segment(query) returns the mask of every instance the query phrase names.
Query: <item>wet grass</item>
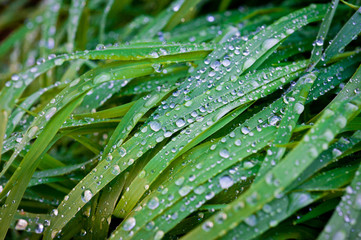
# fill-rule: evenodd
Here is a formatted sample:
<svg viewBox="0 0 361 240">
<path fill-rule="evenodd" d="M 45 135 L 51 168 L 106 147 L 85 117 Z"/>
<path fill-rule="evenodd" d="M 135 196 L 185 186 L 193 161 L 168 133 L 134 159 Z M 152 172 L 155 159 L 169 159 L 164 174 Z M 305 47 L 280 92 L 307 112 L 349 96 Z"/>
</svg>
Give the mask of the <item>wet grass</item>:
<svg viewBox="0 0 361 240">
<path fill-rule="evenodd" d="M 17 0 L 7 3 L 1 13 L 0 73 L 0 239 L 201 239 L 356 239 L 361 237 L 361 171 L 360 167 L 361 125 L 361 73 L 358 35 L 361 31 L 361 12 L 359 1 L 348 2 L 335 0 L 331 2 L 279 1 L 264 5 L 261 0 L 240 7 L 236 1 L 145 1 L 141 3 L 136 1 L 51 0 L 43 2 Z"/>
</svg>

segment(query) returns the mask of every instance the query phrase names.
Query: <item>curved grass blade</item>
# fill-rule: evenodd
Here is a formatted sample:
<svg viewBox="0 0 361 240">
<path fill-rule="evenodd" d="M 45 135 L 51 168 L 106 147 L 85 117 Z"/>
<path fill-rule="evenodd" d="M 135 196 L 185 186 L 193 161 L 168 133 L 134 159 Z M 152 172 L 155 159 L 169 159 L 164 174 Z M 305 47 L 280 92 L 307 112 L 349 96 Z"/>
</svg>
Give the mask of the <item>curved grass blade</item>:
<svg viewBox="0 0 361 240">
<path fill-rule="evenodd" d="M 274 141 L 271 147 L 267 151 L 267 155 L 263 162 L 257 177 L 255 181 L 256 181 L 263 176 L 274 166 L 275 166 L 285 153 L 286 149 L 285 148 L 281 148 L 274 146 L 277 144 L 285 144 L 289 142 L 291 138 L 292 131 L 295 127 L 299 117 L 303 111 L 305 102 L 308 94 L 317 76 L 315 73 L 308 73 L 301 77 L 297 82 L 297 86 L 293 88 L 292 95 L 290 98 L 284 98 L 287 102 L 287 106 L 285 110 L 285 113 L 281 121 Z"/>
<path fill-rule="evenodd" d="M 333 0 L 330 4 L 330 5 L 321 24 L 320 28 L 311 53 L 310 64 L 308 71 L 312 71 L 313 69 L 321 59 L 322 55 L 323 47 L 324 42 L 331 24 L 333 18 L 337 7 L 338 5 L 339 0 Z"/>
<path fill-rule="evenodd" d="M 358 186 L 361 180 L 361 176 L 360 172 L 361 170 L 361 166 L 357 170 L 351 183 L 346 189 L 346 192 L 331 218 L 325 227 L 318 239 L 327 239 L 331 237 L 341 239 L 357 239 L 359 230 L 357 226 L 360 224 L 360 201 L 361 195 L 360 190 Z"/>
<path fill-rule="evenodd" d="M 344 47 L 346 47 L 361 31 L 361 8 L 359 8 L 347 22 L 337 34 L 330 45 L 327 47 L 324 53 L 324 62 L 328 61 L 339 52 L 343 51 Z"/>
<path fill-rule="evenodd" d="M 318 149 L 322 149 L 322 145 L 328 146 L 335 136 L 346 124 L 348 120 L 357 114 L 361 103 L 361 95 L 357 95 L 351 99 L 346 100 L 331 105 L 314 126 L 303 138 L 301 142 L 286 156 L 281 163 L 277 165 L 264 177 L 250 187 L 241 197 L 221 211 L 227 216 L 222 224 L 217 224 L 212 216 L 208 221 L 213 222 L 213 227 L 205 230 L 199 226 L 185 236 L 184 239 L 191 239 L 195 236 L 202 233 L 203 237 L 208 237 L 212 239 L 225 234 L 235 226 L 244 220 L 277 196 L 282 196 L 284 188 L 297 178 L 316 158 L 320 154 Z M 330 136 L 329 138 L 325 137 L 321 138 L 318 136 L 325 136 L 325 134 Z M 300 161 L 297 157 L 302 155 L 303 157 Z M 341 111 L 342 115 L 334 114 Z M 227 229 L 223 228 L 227 225 Z M 293 167 L 295 164 L 297 168 Z M 219 229 L 221 226 L 222 230 Z M 317 139 L 317 141 L 312 140 Z"/>
<path fill-rule="evenodd" d="M 11 191 L 7 196 L 5 204 L 2 207 L 0 211 L 0 218 L 2 219 L 2 223 L 0 227 L 0 239 L 4 239 L 11 222 L 12 218 L 13 218 L 22 197 L 32 176 L 36 169 L 47 146 L 50 141 L 55 135 L 61 125 L 69 115 L 81 101 L 82 97 L 80 97 L 69 104 L 55 115 L 49 122 L 32 146 L 29 151 L 25 156 L 22 162 L 16 172 L 12 175 L 11 179 L 16 179 L 16 181 L 9 181 L 5 187 L 3 193 L 8 193 L 11 186 Z"/>
<path fill-rule="evenodd" d="M 75 45 L 75 39 L 81 16 L 84 8 L 86 4 L 86 0 L 71 0 L 71 5 L 69 9 L 69 19 L 67 23 L 67 46 L 68 52 L 72 51 Z"/>
</svg>

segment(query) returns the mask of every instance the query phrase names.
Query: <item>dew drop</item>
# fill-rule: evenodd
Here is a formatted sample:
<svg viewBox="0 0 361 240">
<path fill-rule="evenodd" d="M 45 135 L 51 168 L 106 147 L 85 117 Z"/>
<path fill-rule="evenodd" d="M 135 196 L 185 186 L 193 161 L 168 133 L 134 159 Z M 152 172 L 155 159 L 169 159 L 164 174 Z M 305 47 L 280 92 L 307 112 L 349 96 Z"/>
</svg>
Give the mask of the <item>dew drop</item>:
<svg viewBox="0 0 361 240">
<path fill-rule="evenodd" d="M 232 62 L 228 59 L 226 59 L 222 61 L 222 65 L 225 67 L 228 67 L 231 63 Z"/>
<path fill-rule="evenodd" d="M 242 127 L 241 130 L 242 133 L 245 134 L 245 135 L 250 133 L 250 130 L 246 127 Z"/>
<path fill-rule="evenodd" d="M 134 227 L 136 224 L 136 219 L 133 217 L 131 217 L 127 219 L 124 223 L 123 228 L 125 231 L 129 231 L 134 228 Z"/>
<path fill-rule="evenodd" d="M 19 219 L 16 224 L 15 229 L 18 230 L 25 230 L 28 225 L 28 222 L 24 219 Z"/>
<path fill-rule="evenodd" d="M 154 237 L 154 240 L 159 240 L 163 238 L 164 234 L 164 232 L 160 230 L 158 231 L 157 231 Z"/>
<path fill-rule="evenodd" d="M 234 183 L 233 179 L 230 176 L 226 175 L 224 176 L 223 176 L 219 179 L 219 183 L 222 189 L 227 189 L 233 185 Z"/>
<path fill-rule="evenodd" d="M 81 198 L 84 203 L 86 203 L 90 201 L 93 196 L 93 193 L 89 190 L 85 190 L 82 195 Z"/>
<path fill-rule="evenodd" d="M 265 50 L 271 49 L 274 46 L 279 42 L 279 40 L 275 38 L 272 38 L 265 40 L 262 45 L 262 48 Z"/>
<path fill-rule="evenodd" d="M 42 224 L 37 224 L 35 229 L 35 233 L 39 234 L 43 233 L 44 229 L 44 225 Z"/>
<path fill-rule="evenodd" d="M 161 123 L 157 121 L 151 121 L 149 124 L 150 127 L 153 131 L 158 132 L 161 128 Z"/>
<path fill-rule="evenodd" d="M 222 148 L 219 152 L 219 155 L 223 158 L 229 158 L 230 156 L 230 155 L 229 151 L 225 148 L 223 150 Z"/>
<path fill-rule="evenodd" d="M 148 208 L 152 210 L 156 209 L 159 205 L 159 199 L 156 197 L 154 197 L 150 199 L 147 204 Z"/>
<path fill-rule="evenodd" d="M 304 110 L 304 105 L 301 103 L 297 102 L 296 104 L 295 102 L 294 109 L 295 110 L 297 114 L 301 114 Z"/>
<path fill-rule="evenodd" d="M 179 127 L 183 127 L 185 124 L 185 120 L 182 118 L 178 119 L 176 122 L 176 126 Z"/>
<path fill-rule="evenodd" d="M 192 188 L 190 186 L 186 185 L 182 187 L 181 187 L 178 192 L 181 196 L 185 196 L 190 192 Z"/>
<path fill-rule="evenodd" d="M 54 62 L 55 65 L 58 66 L 62 65 L 64 63 L 64 59 L 58 58 L 60 59 L 55 59 Z"/>
<path fill-rule="evenodd" d="M 205 221 L 202 225 L 202 228 L 203 230 L 208 232 L 209 230 L 210 232 L 211 227 L 212 229 L 214 225 L 213 222 L 209 221 Z"/>
<path fill-rule="evenodd" d="M 111 78 L 110 74 L 108 73 L 104 73 L 97 75 L 94 79 L 94 81 L 93 79 L 94 84 L 99 84 L 110 80 Z"/>
<path fill-rule="evenodd" d="M 39 128 L 37 126 L 33 126 L 33 127 L 29 129 L 28 133 L 28 137 L 31 138 L 35 135 Z"/>
<path fill-rule="evenodd" d="M 121 171 L 119 165 L 114 165 L 112 171 L 111 170 L 112 174 L 117 175 L 119 175 Z"/>
<path fill-rule="evenodd" d="M 253 227 L 257 224 L 257 220 L 256 216 L 252 214 L 253 215 L 251 215 L 243 221 L 245 222 L 245 223 L 250 226 Z"/>
<path fill-rule="evenodd" d="M 256 60 L 253 58 L 249 58 L 244 62 L 243 69 L 244 70 L 245 70 L 252 66 L 255 62 Z"/>
<path fill-rule="evenodd" d="M 57 109 L 56 107 L 54 107 L 50 108 L 46 113 L 45 116 L 46 120 L 48 120 L 56 113 Z"/>
</svg>

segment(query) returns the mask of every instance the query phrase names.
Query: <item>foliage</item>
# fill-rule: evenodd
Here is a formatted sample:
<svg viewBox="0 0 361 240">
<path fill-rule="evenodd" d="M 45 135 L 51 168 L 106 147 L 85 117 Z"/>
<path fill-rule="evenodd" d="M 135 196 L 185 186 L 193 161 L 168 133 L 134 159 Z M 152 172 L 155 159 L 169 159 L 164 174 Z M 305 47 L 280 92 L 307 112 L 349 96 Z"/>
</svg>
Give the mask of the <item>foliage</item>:
<svg viewBox="0 0 361 240">
<path fill-rule="evenodd" d="M 115 0 L 55 0 L 35 1 L 15 0 L 7 3 L 1 12 L 0 73 L 0 239 L 201 239 L 359 239 L 361 220 L 361 93 L 360 42 L 357 38 L 361 31 L 361 10 L 359 1 L 338 1 L 315 3 L 297 0 L 274 1 L 266 5 L 259 0 L 239 8 L 237 1 L 176 0 L 147 1 Z"/>
</svg>

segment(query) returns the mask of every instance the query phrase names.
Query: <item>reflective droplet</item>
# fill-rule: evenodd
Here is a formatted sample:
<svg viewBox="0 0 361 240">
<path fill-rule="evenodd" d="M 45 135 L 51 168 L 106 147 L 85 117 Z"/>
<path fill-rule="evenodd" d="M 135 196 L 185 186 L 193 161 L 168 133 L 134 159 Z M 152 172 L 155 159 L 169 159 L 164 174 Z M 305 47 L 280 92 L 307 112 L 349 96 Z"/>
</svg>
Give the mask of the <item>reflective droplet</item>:
<svg viewBox="0 0 361 240">
<path fill-rule="evenodd" d="M 185 120 L 182 118 L 178 119 L 176 122 L 176 126 L 179 127 L 183 127 L 185 124 Z"/>
<path fill-rule="evenodd" d="M 279 41 L 279 40 L 275 38 L 271 38 L 266 40 L 265 40 L 262 45 L 262 48 L 265 50 L 267 50 L 271 48 L 276 45 Z"/>
<path fill-rule="evenodd" d="M 28 225 L 28 222 L 24 219 L 19 219 L 16 224 L 15 229 L 18 230 L 25 230 Z"/>
<path fill-rule="evenodd" d="M 127 221 L 126 219 L 124 223 L 123 228 L 125 231 L 129 231 L 134 228 L 134 227 L 136 224 L 136 219 L 133 217 L 128 218 Z"/>
<path fill-rule="evenodd" d="M 304 105 L 301 103 L 297 102 L 296 104 L 295 102 L 294 109 L 295 110 L 297 114 L 301 114 L 304 110 Z"/>
<path fill-rule="evenodd" d="M 225 149 L 221 149 L 219 152 L 219 155 L 223 158 L 229 158 L 230 156 L 230 154 L 228 150 L 224 148 Z"/>
<path fill-rule="evenodd" d="M 35 233 L 39 234 L 43 233 L 44 229 L 44 225 L 42 224 L 37 224 L 35 229 Z"/>
<path fill-rule="evenodd" d="M 232 178 L 230 176 L 226 175 L 224 176 L 223 176 L 219 179 L 219 183 L 222 189 L 227 189 L 232 186 L 234 182 Z"/>
<path fill-rule="evenodd" d="M 159 199 L 156 197 L 152 198 L 148 201 L 147 205 L 148 207 L 148 208 L 153 210 L 157 208 L 159 205 Z"/>
<path fill-rule="evenodd" d="M 150 127 L 153 131 L 158 132 L 161 128 L 161 123 L 157 121 L 151 121 L 149 124 Z"/>
<path fill-rule="evenodd" d="M 84 203 L 86 203 L 90 201 L 93 196 L 93 193 L 89 190 L 85 190 L 82 195 L 81 198 Z"/>
<path fill-rule="evenodd" d="M 56 113 L 57 109 L 56 107 L 54 107 L 50 108 L 46 113 L 45 116 L 46 120 L 48 120 Z"/>
<path fill-rule="evenodd" d="M 110 80 L 111 78 L 110 74 L 108 73 L 104 73 L 97 75 L 94 79 L 94 81 L 93 79 L 94 84 L 99 84 Z"/>
</svg>

